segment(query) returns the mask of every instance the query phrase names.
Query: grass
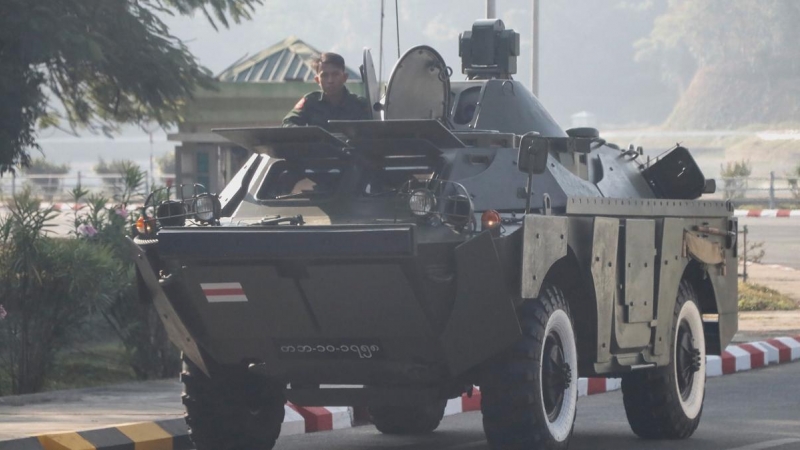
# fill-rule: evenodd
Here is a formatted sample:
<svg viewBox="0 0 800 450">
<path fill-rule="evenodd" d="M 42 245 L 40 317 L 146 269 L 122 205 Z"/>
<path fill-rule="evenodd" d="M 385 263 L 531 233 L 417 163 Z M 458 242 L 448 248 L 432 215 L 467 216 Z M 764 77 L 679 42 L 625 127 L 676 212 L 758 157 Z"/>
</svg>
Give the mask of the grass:
<svg viewBox="0 0 800 450">
<path fill-rule="evenodd" d="M 761 285 L 739 281 L 738 288 L 738 299 L 739 311 L 779 311 L 794 310 L 798 309 L 798 305 L 791 299 L 777 291 Z"/>
<path fill-rule="evenodd" d="M 48 376 L 44 390 L 47 391 L 82 388 L 133 381 L 136 379 L 133 372 L 126 361 L 124 348 L 117 340 L 86 344 L 81 348 L 65 351 L 58 355 L 52 371 Z"/>
</svg>

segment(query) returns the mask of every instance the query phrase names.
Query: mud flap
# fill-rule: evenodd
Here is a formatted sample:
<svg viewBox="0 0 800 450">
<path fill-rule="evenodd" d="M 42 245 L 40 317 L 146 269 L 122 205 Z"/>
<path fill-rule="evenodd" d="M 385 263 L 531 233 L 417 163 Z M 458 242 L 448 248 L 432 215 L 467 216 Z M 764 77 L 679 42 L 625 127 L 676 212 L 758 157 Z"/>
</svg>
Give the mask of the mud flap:
<svg viewBox="0 0 800 450">
<path fill-rule="evenodd" d="M 155 274 L 141 247 L 140 247 L 129 238 L 127 238 L 132 257 L 141 276 L 153 300 L 153 303 L 171 341 L 193 362 L 208 376 L 208 371 L 197 345 L 169 302 L 163 290 L 159 284 Z"/>
<path fill-rule="evenodd" d="M 455 248 L 457 276 L 457 294 L 453 310 L 440 338 L 450 373 L 455 376 L 482 362 L 516 342 L 522 335 L 514 306 L 491 235 L 487 233 L 483 233 L 477 237 Z"/>
</svg>

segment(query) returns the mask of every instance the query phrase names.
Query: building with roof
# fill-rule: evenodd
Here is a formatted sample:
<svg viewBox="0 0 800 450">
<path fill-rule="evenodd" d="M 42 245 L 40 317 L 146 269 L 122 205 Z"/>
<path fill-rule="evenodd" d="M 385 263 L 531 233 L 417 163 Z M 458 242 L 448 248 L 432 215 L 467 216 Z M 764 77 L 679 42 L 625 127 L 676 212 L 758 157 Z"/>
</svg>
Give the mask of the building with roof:
<svg viewBox="0 0 800 450">
<path fill-rule="evenodd" d="M 196 91 L 192 100 L 187 103 L 182 120 L 178 126 L 178 132 L 168 135 L 169 140 L 179 142 L 175 149 L 176 171 L 176 183 L 187 185 L 199 183 L 205 186 L 212 192 L 219 192 L 235 174 L 250 155 L 249 151 L 233 144 L 210 131 L 217 128 L 228 128 L 280 126 L 283 118 L 302 96 L 319 88 L 314 81 L 313 61 L 322 53 L 296 37 L 290 37 L 252 56 L 240 58 L 216 77 L 215 90 L 203 89 Z M 360 95 L 364 92 L 360 74 L 347 66 L 349 90 Z"/>
</svg>

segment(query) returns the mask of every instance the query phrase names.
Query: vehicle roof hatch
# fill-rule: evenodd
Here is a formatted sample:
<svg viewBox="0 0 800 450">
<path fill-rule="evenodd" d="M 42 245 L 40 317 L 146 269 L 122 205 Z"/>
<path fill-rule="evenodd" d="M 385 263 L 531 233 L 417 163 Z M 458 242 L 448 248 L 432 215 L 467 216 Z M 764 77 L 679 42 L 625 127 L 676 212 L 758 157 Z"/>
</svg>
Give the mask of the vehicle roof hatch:
<svg viewBox="0 0 800 450">
<path fill-rule="evenodd" d="M 443 121 L 447 116 L 448 107 L 450 102 L 450 75 L 452 71 L 445 63 L 440 54 L 430 46 L 417 46 L 407 51 L 396 64 L 389 79 L 384 108 L 384 118 L 388 120 L 397 119 L 431 119 Z"/>
<path fill-rule="evenodd" d="M 373 120 L 380 120 L 380 89 L 379 82 L 377 79 L 372 56 L 369 48 L 364 48 L 363 55 L 363 61 L 361 69 L 362 80 L 364 84 L 364 94 L 370 106 Z"/>
</svg>

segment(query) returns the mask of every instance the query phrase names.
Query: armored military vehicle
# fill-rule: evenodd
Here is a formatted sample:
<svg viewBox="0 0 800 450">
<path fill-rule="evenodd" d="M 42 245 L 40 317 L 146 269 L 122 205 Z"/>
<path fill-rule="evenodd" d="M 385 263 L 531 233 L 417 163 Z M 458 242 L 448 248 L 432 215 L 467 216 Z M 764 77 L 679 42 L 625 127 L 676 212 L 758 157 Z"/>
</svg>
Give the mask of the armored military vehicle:
<svg viewBox="0 0 800 450">
<path fill-rule="evenodd" d="M 198 450 L 270 449 L 279 435 L 286 400 L 296 405 L 367 406 L 373 423 L 383 434 L 431 433 L 441 421 L 447 400 L 480 389 L 484 431 L 492 448 L 565 449 L 573 431 L 580 377 L 621 377 L 625 410 L 634 434 L 651 439 L 689 438 L 699 424 L 704 399 L 706 354 L 719 354 L 737 330 L 736 220 L 728 203 L 699 198 L 713 189 L 685 148 L 677 146 L 658 158 L 645 160 L 641 149 L 617 147 L 590 128 L 562 130 L 530 91 L 513 78 L 520 37 L 498 20 L 481 20 L 459 38 L 464 81 L 451 82 L 451 71 L 434 48 L 413 47 L 397 63 L 380 102 L 370 56 L 365 52 L 364 77 L 375 120 L 330 122 L 327 127 L 236 129 L 216 132 L 254 153 L 220 195 L 197 192 L 147 204 L 131 246 L 145 300 L 154 302 L 173 342 L 183 351 L 186 417 Z"/>
</svg>

